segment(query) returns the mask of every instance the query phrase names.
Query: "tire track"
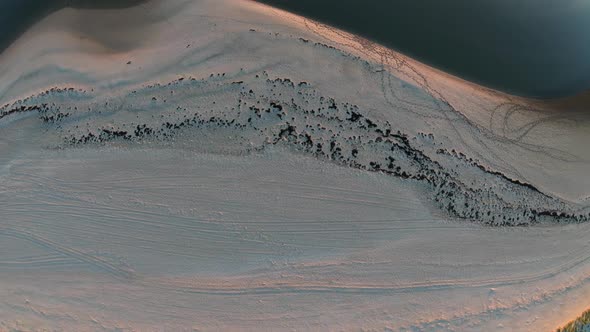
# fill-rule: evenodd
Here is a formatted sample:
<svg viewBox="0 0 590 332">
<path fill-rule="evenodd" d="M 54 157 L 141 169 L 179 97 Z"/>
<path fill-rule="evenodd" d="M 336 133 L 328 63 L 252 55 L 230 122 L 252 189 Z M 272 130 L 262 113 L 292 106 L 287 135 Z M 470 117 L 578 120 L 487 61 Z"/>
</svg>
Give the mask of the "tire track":
<svg viewBox="0 0 590 332">
<path fill-rule="evenodd" d="M 85 263 L 91 266 L 107 273 L 120 280 L 125 281 L 133 280 L 135 276 L 133 271 L 119 267 L 101 258 L 91 255 L 79 250 L 65 246 L 45 238 L 26 231 L 18 230 L 7 228 L 0 228 L 0 235 L 12 237 L 18 239 L 32 243 L 38 246 L 61 254 Z"/>
</svg>

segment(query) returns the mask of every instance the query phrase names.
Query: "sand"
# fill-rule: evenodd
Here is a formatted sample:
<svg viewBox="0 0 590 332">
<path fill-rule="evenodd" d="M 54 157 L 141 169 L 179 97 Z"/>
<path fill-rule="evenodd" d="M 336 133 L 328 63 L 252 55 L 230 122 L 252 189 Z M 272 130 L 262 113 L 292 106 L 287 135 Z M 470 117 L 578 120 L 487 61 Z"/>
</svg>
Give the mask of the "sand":
<svg viewBox="0 0 590 332">
<path fill-rule="evenodd" d="M 11 330 L 347 330 L 411 330 L 510 331 L 551 330 L 576 317 L 590 305 L 588 219 L 590 215 L 589 120 L 580 102 L 548 102 L 522 99 L 479 87 L 352 35 L 248 0 L 201 1 L 152 1 L 136 7 L 113 10 L 62 9 L 38 23 L 0 56 L 0 167 L 0 328 Z"/>
</svg>

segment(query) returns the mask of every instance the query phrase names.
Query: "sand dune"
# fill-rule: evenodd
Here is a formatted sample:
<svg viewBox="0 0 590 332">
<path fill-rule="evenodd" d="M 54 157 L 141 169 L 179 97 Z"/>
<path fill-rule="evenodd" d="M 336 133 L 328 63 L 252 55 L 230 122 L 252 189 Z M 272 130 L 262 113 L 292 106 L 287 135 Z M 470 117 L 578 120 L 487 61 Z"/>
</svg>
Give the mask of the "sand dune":
<svg viewBox="0 0 590 332">
<path fill-rule="evenodd" d="M 587 234 L 590 215 L 589 122 L 582 97 L 573 101 L 535 101 L 511 96 L 468 83 L 363 39 L 313 21 L 249 1 L 235 0 L 151 1 L 125 9 L 62 9 L 39 22 L 0 55 L 0 270 L 0 327 L 7 330 L 387 330 L 534 331 L 555 329 L 588 307 L 590 270 Z"/>
</svg>

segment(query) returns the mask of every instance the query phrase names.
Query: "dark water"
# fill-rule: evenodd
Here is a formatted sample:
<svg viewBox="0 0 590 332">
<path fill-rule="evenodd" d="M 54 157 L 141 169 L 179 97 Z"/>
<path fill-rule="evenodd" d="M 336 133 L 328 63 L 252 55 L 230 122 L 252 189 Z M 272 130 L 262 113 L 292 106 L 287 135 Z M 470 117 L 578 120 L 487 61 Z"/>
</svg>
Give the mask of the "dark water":
<svg viewBox="0 0 590 332">
<path fill-rule="evenodd" d="M 572 95 L 590 88 L 590 0 L 259 0 L 264 3 L 294 12 L 369 38 L 428 64 L 466 79 L 492 88 L 519 95 L 544 98 Z"/>
</svg>

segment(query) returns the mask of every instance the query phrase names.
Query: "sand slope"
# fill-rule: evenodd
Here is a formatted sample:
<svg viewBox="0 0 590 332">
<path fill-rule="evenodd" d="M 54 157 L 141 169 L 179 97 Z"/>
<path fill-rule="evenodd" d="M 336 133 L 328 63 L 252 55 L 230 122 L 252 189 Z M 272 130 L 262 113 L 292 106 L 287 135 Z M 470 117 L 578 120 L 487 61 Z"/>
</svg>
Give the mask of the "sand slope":
<svg viewBox="0 0 590 332">
<path fill-rule="evenodd" d="M 556 328 L 588 307 L 589 253 L 586 222 L 590 216 L 589 122 L 579 103 L 548 103 L 516 98 L 469 84 L 364 40 L 302 18 L 245 0 L 157 1 L 121 10 L 61 10 L 40 22 L 0 56 L 0 236 L 0 327 L 9 330 L 308 330 L 539 330 Z M 485 225 L 531 225 L 517 228 L 491 227 Z"/>
</svg>

